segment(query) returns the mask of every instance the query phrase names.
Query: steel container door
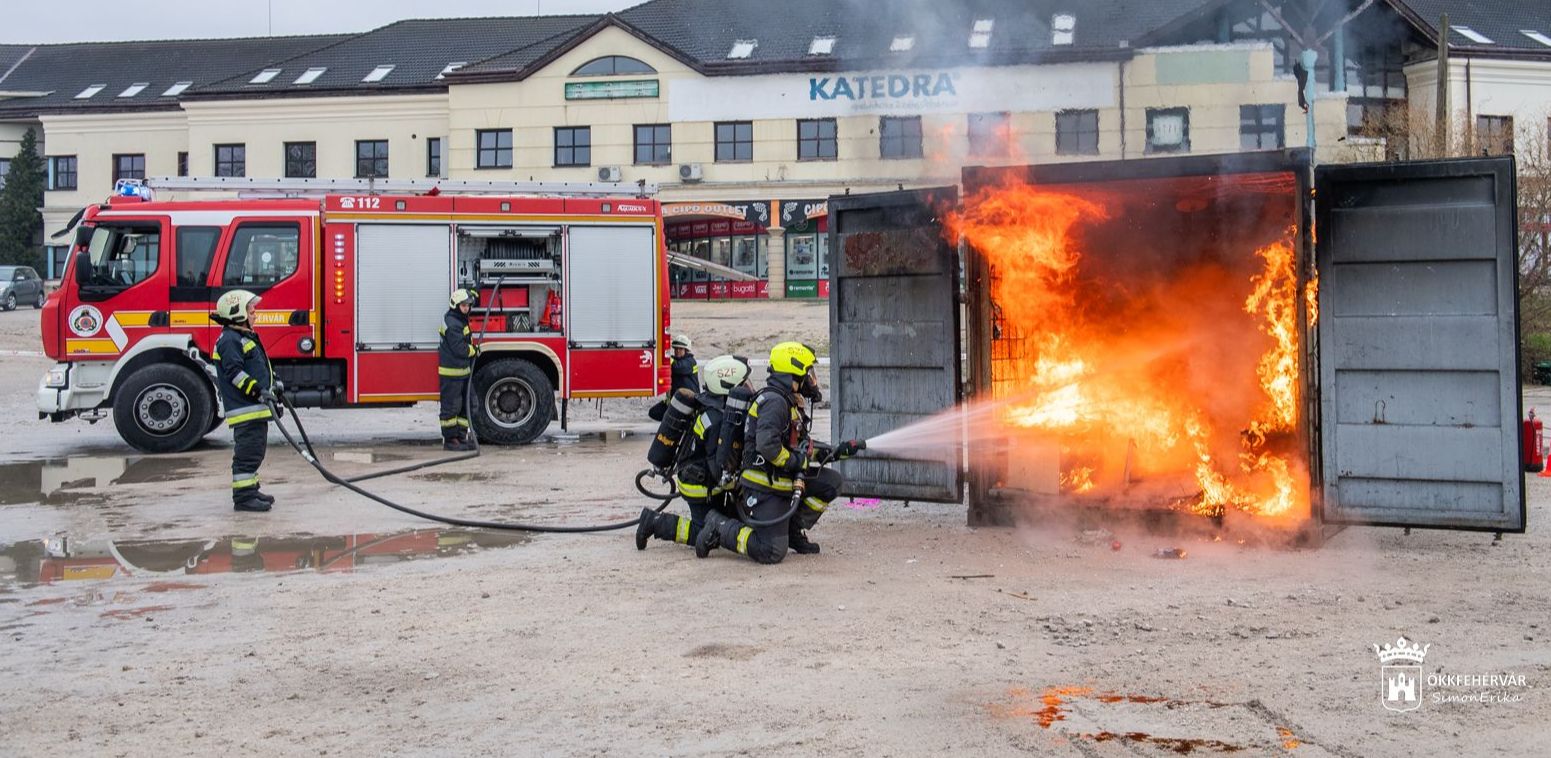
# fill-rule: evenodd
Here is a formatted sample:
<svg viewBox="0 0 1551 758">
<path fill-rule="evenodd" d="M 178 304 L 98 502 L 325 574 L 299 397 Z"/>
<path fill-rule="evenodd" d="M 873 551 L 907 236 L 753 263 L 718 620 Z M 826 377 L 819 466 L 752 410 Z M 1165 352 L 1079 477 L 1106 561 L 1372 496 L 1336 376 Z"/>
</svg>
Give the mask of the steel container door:
<svg viewBox="0 0 1551 758">
<path fill-rule="evenodd" d="M 832 197 L 829 202 L 831 265 L 831 360 L 832 440 L 867 439 L 927 418 L 960 402 L 959 262 L 955 247 L 943 238 L 936 210 L 956 203 L 956 188 L 940 188 L 875 194 Z M 872 451 L 839 466 L 846 479 L 845 494 L 901 499 L 957 502 L 961 501 L 962 458 L 957 446 L 901 458 Z"/>
<path fill-rule="evenodd" d="M 1317 172 L 1317 261 L 1320 278 L 1318 329 L 1321 397 L 1324 521 L 1334 523 L 1522 531 L 1526 520 L 1520 459 L 1515 184 L 1512 158 L 1321 167 Z"/>
</svg>

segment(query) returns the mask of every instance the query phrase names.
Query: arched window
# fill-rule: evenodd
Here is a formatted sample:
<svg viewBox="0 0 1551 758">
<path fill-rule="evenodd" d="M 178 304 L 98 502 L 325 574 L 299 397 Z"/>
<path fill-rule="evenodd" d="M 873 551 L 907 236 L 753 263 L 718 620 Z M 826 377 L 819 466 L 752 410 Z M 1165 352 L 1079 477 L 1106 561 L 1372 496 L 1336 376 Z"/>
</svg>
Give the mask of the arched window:
<svg viewBox="0 0 1551 758">
<path fill-rule="evenodd" d="M 634 58 L 623 56 L 603 56 L 595 59 L 581 66 L 572 72 L 571 76 L 605 76 L 635 74 L 656 74 L 656 70 L 644 62 Z"/>
</svg>

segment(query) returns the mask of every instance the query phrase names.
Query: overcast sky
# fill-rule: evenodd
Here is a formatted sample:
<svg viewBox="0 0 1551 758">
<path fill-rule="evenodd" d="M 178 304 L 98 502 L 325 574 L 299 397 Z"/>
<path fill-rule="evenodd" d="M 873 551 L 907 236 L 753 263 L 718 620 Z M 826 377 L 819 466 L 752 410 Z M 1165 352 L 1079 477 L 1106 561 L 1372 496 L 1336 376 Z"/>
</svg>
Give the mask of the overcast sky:
<svg viewBox="0 0 1551 758">
<path fill-rule="evenodd" d="M 645 0 L 405 0 L 330 1 L 326 0 L 97 0 L 5 0 L 4 23 L 0 23 L 0 43 L 44 43 L 90 41 L 312 34 L 363 31 L 406 18 L 543 15 L 616 11 L 639 4 Z"/>
</svg>

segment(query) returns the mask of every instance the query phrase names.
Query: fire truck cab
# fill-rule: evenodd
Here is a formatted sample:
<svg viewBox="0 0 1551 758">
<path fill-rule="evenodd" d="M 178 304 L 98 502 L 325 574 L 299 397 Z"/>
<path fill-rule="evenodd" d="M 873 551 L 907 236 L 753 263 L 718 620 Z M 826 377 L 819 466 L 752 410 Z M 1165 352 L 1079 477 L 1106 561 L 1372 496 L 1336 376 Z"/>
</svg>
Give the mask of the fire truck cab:
<svg viewBox="0 0 1551 758">
<path fill-rule="evenodd" d="M 667 266 L 659 204 L 640 187 L 610 184 L 557 185 L 434 180 L 363 182 L 186 178 L 120 184 L 110 201 L 82 210 L 62 285 L 42 313 L 43 348 L 57 363 L 38 386 L 39 418 L 100 420 L 111 414 L 121 438 L 140 451 L 186 451 L 216 426 L 223 415 L 210 354 L 221 327 L 209 319 L 214 302 L 225 292 L 243 288 L 262 296 L 254 326 L 292 403 L 300 407 L 389 407 L 437 399 L 437 332 L 454 286 L 475 287 L 481 295 L 470 321 L 480 352 L 473 375 L 472 421 L 481 439 L 502 444 L 530 443 L 555 418 L 555 398 L 647 397 L 665 391 L 669 383 Z M 243 193 L 238 199 L 158 202 L 154 191 L 208 189 Z"/>
</svg>

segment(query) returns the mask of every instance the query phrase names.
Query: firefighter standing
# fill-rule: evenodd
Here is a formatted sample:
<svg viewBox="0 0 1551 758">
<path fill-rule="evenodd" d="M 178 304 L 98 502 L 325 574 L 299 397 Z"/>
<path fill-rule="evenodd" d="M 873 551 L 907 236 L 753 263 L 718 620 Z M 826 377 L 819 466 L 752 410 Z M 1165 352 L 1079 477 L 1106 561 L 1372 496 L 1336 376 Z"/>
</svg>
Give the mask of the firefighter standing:
<svg viewBox="0 0 1551 758">
<path fill-rule="evenodd" d="M 469 437 L 470 422 L 467 416 L 467 387 L 477 349 L 472 343 L 469 314 L 478 297 L 477 292 L 459 287 L 450 294 L 450 308 L 444 316 L 444 323 L 440 328 L 439 358 L 438 365 L 440 404 L 439 422 L 445 451 L 466 451 L 476 449 Z"/>
<path fill-rule="evenodd" d="M 753 527 L 713 511 L 707 512 L 705 525 L 698 533 L 695 545 L 697 557 L 705 557 L 718 545 L 763 564 L 780 563 L 790 548 L 802 554 L 819 553 L 819 545 L 808 540 L 805 531 L 812 528 L 844 483 L 838 472 L 820 466 L 823 453 L 816 453 L 808 437 L 808 419 L 802 408 L 804 397 L 818 398 L 818 385 L 812 371 L 817 361 L 812 350 L 798 342 L 784 342 L 771 350 L 769 379 L 750 405 L 746 424 L 739 495 L 754 521 L 768 521 L 778 518 L 790 508 L 794 496 L 801 498 L 793 517 L 771 526 Z M 847 458 L 862 448 L 862 442 L 848 441 L 836 448 L 834 458 Z"/>
<path fill-rule="evenodd" d="M 232 492 L 234 509 L 238 511 L 265 512 L 271 509 L 274 498 L 261 492 L 258 471 L 265 457 L 267 446 L 267 428 L 281 383 L 275 378 L 267 355 L 252 326 L 260 297 L 246 290 L 234 290 L 219 297 L 213 319 L 224 326 L 211 357 L 217 362 L 221 379 L 219 383 L 227 425 L 233 429 Z"/>
<path fill-rule="evenodd" d="M 677 477 L 677 488 L 690 510 L 690 516 L 661 513 L 649 507 L 643 509 L 636 534 L 636 548 L 644 550 L 651 537 L 688 545 L 704 524 L 706 513 L 712 510 L 728 515 L 735 512 L 727 501 L 735 485 L 729 481 L 724 487 L 719 471 L 713 470 L 711 459 L 716 448 L 723 443 L 719 438 L 727 395 L 735 388 L 746 385 L 751 372 L 748 362 L 741 358 L 725 354 L 709 361 L 701 373 L 707 390 L 697 397 L 701 409 L 683 443 Z"/>
<path fill-rule="evenodd" d="M 648 416 L 655 421 L 661 421 L 667 409 L 668 400 L 674 396 L 680 388 L 688 389 L 697 396 L 702 392 L 698 365 L 692 351 L 692 339 L 686 335 L 680 334 L 672 337 L 671 346 L 673 358 L 670 369 L 671 381 L 670 387 L 662 401 L 651 409 Z"/>
</svg>

